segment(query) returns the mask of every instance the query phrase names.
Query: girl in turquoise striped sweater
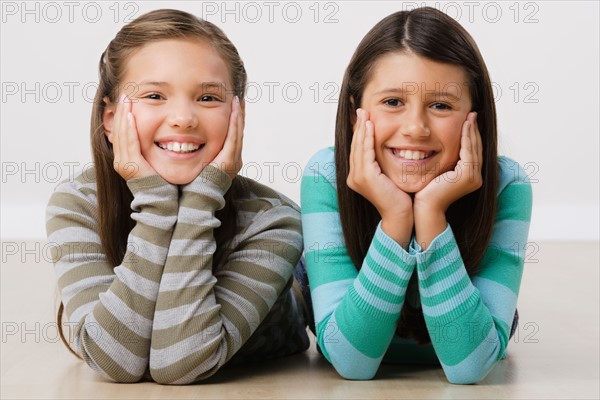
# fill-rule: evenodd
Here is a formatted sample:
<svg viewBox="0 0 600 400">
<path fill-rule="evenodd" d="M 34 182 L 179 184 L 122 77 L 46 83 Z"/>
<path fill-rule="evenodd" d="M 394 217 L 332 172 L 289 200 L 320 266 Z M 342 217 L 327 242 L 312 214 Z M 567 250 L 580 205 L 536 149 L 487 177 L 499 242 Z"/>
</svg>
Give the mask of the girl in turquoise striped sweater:
<svg viewBox="0 0 600 400">
<path fill-rule="evenodd" d="M 472 37 L 453 19 L 431 7 L 392 14 L 378 23 L 361 41 L 344 75 L 337 114 L 335 146 L 318 152 L 310 161 L 302 181 L 302 217 L 306 257 L 319 349 L 343 377 L 350 379 L 373 379 L 382 361 L 417 363 L 440 362 L 450 383 L 464 384 L 480 382 L 504 355 L 517 321 L 516 304 L 522 275 L 532 201 L 531 187 L 518 163 L 497 155 L 497 121 L 491 83 L 485 63 Z"/>
</svg>

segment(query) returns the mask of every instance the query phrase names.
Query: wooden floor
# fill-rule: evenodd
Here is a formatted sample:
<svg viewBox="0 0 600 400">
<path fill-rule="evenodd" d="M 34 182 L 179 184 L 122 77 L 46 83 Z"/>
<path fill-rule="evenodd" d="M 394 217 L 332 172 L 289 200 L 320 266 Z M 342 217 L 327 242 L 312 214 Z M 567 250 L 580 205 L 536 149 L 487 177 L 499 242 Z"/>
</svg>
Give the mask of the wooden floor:
<svg viewBox="0 0 600 400">
<path fill-rule="evenodd" d="M 1 311 L 2 329 L 0 378 L 2 399 L 66 398 L 83 399 L 158 398 L 162 399 L 185 398 L 263 399 L 271 398 L 320 399 L 411 398 L 449 398 L 472 399 L 490 398 L 549 399 L 599 399 L 599 243 L 541 243 L 530 246 L 519 301 L 520 325 L 508 348 L 508 357 L 499 363 L 483 382 L 477 385 L 463 386 L 449 384 L 440 368 L 383 365 L 373 381 L 347 381 L 339 377 L 331 366 L 316 352 L 313 344 L 308 352 L 273 362 L 226 369 L 204 383 L 184 387 L 162 386 L 154 383 L 116 384 L 104 381 L 83 363 L 70 355 L 58 340 L 54 317 L 56 293 L 52 266 L 45 258 L 44 243 L 2 242 L 1 292 Z"/>
</svg>

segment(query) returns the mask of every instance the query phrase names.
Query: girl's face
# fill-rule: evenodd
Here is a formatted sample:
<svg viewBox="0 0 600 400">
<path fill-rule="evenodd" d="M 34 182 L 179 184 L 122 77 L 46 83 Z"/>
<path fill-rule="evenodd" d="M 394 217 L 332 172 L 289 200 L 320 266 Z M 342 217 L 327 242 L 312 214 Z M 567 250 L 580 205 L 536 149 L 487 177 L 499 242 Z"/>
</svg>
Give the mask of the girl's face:
<svg viewBox="0 0 600 400">
<path fill-rule="evenodd" d="M 222 148 L 228 129 L 232 96 L 228 65 L 206 42 L 174 39 L 154 42 L 144 46 L 130 56 L 125 66 L 125 74 L 119 89 L 132 100 L 132 109 L 139 136 L 141 154 L 162 178 L 173 184 L 187 184 L 197 177 L 205 166 L 212 161 Z M 114 117 L 115 105 L 107 107 L 104 120 L 105 128 L 109 131 Z"/>
<path fill-rule="evenodd" d="M 461 131 L 472 105 L 467 83 L 467 77 L 463 69 L 458 66 L 436 62 L 407 52 L 386 54 L 375 63 L 371 78 L 364 89 L 361 107 L 370 113 L 370 119 L 374 125 L 376 159 L 385 175 L 391 179 L 400 189 L 408 193 L 418 192 L 437 176 L 454 168 L 459 158 Z"/>
</svg>

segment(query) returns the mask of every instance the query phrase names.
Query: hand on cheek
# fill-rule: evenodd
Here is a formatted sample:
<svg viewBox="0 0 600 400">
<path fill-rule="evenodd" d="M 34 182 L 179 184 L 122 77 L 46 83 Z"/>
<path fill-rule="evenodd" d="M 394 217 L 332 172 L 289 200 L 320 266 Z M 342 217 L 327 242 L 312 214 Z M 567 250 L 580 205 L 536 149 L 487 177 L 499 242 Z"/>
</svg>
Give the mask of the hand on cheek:
<svg viewBox="0 0 600 400">
<path fill-rule="evenodd" d="M 113 145 L 114 159 L 113 164 L 115 170 L 123 179 L 128 180 L 153 175 L 157 173 L 141 154 L 139 137 L 136 125 L 135 118 L 132 113 L 132 107 L 131 100 L 126 95 L 122 95 L 117 106 L 111 131 L 108 137 Z"/>
<path fill-rule="evenodd" d="M 230 116 L 228 131 L 222 148 L 211 164 L 213 164 L 226 173 L 233 179 L 241 169 L 243 164 L 242 159 L 243 136 L 244 124 L 244 114 L 238 97 L 236 95 L 232 102 L 232 108 Z"/>
<path fill-rule="evenodd" d="M 376 160 L 374 130 L 373 122 L 369 120 L 369 114 L 366 110 L 357 109 L 357 119 L 354 129 L 349 160 L 350 167 L 347 182 L 348 187 L 361 195 L 377 209 L 382 218 L 382 228 L 387 235 L 406 248 L 410 240 L 413 225 L 412 200 L 410 196 L 399 188 L 383 173 L 379 164 Z"/>
<path fill-rule="evenodd" d="M 414 205 L 415 225 L 417 240 L 424 250 L 430 242 L 446 228 L 447 222 L 445 216 L 446 211 L 453 202 L 480 188 L 483 182 L 482 173 L 482 142 L 480 133 L 477 126 L 476 113 L 471 111 L 462 127 L 459 159 L 454 169 L 444 173 L 434 179 L 421 190 L 415 194 Z"/>
</svg>

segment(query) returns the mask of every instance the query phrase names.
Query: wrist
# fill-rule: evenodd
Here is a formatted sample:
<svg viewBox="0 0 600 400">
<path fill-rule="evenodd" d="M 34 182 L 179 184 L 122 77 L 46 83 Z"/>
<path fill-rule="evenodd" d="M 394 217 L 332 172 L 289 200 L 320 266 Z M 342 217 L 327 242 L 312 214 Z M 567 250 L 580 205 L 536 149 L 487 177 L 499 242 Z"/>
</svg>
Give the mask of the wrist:
<svg viewBox="0 0 600 400">
<path fill-rule="evenodd" d="M 219 192 L 226 193 L 232 184 L 233 180 L 228 173 L 217 167 L 212 164 L 207 164 L 202 170 L 196 178 L 186 185 L 183 186 L 184 190 L 190 188 L 201 188 L 206 185 L 215 187 Z"/>
<path fill-rule="evenodd" d="M 445 214 L 449 205 L 445 204 L 445 202 L 439 200 L 431 199 L 426 200 L 415 196 L 414 203 L 414 209 L 415 219 L 417 214 L 423 215 L 424 214 Z"/>
<path fill-rule="evenodd" d="M 434 239 L 446 229 L 447 225 L 447 221 L 445 213 L 438 209 L 430 209 L 422 208 L 417 212 L 415 209 L 415 238 L 419 245 L 421 246 L 422 250 L 426 250 Z"/>
<path fill-rule="evenodd" d="M 382 231 L 406 250 L 408 249 L 412 235 L 414 222 L 412 214 L 408 215 L 395 215 L 394 218 L 386 217 L 382 217 L 381 226 Z"/>
</svg>

